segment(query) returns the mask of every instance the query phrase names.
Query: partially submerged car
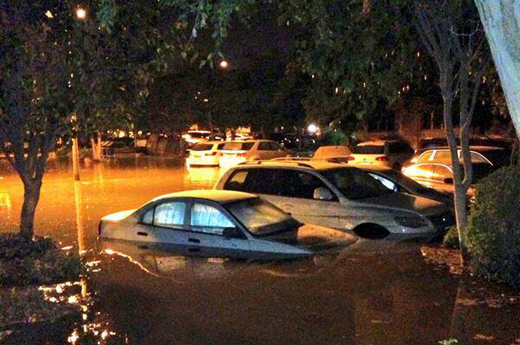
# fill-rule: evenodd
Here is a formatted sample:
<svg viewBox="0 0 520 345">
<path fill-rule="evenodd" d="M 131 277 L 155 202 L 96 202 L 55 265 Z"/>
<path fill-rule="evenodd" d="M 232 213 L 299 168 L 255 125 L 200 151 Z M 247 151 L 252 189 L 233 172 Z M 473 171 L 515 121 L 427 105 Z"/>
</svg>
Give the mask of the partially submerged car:
<svg viewBox="0 0 520 345">
<path fill-rule="evenodd" d="M 271 161 L 262 161 L 242 164 L 228 170 L 216 185 L 214 189 L 242 191 L 256 194 L 287 212 L 302 223 L 311 224 L 352 232 L 361 237 L 374 238 L 387 238 L 390 234 L 394 238 L 422 238 L 439 236 L 455 222 L 450 206 L 430 199 L 391 190 L 384 186 L 382 182 L 363 170 L 343 164 L 309 161 L 305 162 L 291 161 L 287 162 Z"/>
<path fill-rule="evenodd" d="M 252 194 L 231 191 L 198 190 L 168 194 L 155 199 L 136 210 L 123 211 L 103 217 L 99 225 L 99 237 L 103 239 L 115 239 L 147 243 L 159 243 L 177 248 L 185 248 L 187 255 L 218 257 L 266 259 L 281 258 L 291 258 L 309 256 L 314 252 L 297 245 L 298 228 L 302 225 L 292 217 L 271 204 Z"/>
</svg>

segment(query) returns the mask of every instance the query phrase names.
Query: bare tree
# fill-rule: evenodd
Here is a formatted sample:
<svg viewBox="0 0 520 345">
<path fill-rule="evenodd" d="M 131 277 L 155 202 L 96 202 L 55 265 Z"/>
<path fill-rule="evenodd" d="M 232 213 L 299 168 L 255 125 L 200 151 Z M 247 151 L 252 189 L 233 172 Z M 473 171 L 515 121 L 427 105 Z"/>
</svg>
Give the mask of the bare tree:
<svg viewBox="0 0 520 345">
<path fill-rule="evenodd" d="M 65 19 L 54 19 L 51 11 L 46 14 L 43 5 L 39 9 L 33 2 L 21 0 L 17 1 L 11 0 L 0 4 L 0 43 L 3 51 L 0 57 L 0 74 L 2 78 L 0 82 L 0 148 L 20 177 L 24 186 L 24 201 L 21 215 L 20 234 L 28 238 L 32 238 L 34 217 L 40 194 L 43 176 L 49 152 L 54 148 L 58 132 L 69 119 L 72 109 L 72 102 L 69 84 L 71 73 L 66 44 L 68 36 L 55 34 L 69 27 L 70 23 Z"/>
<path fill-rule="evenodd" d="M 461 251 L 461 259 L 463 263 L 467 261 L 468 255 L 465 232 L 467 220 L 467 200 L 466 195 L 473 179 L 473 175 L 469 145 L 469 138 L 471 131 L 471 122 L 483 76 L 489 66 L 490 56 L 485 36 L 477 17 L 474 21 L 476 11 L 469 2 L 446 0 L 414 0 L 416 19 L 416 28 L 426 49 L 435 62 L 439 72 L 439 84 L 444 101 L 443 110 L 444 123 L 451 154 L 454 176 L 453 180 L 455 189 L 454 195 L 456 219 Z M 457 145 L 454 122 L 456 104 L 458 104 L 458 114 L 460 118 L 460 149 Z M 459 149 L 462 154 L 460 159 L 458 153 Z"/>
</svg>

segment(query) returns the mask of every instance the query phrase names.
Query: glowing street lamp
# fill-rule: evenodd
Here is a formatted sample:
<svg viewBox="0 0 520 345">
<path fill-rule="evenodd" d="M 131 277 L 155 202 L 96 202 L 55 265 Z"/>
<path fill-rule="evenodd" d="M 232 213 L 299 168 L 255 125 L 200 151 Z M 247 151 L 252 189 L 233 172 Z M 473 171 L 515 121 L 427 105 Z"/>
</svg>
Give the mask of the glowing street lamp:
<svg viewBox="0 0 520 345">
<path fill-rule="evenodd" d="M 307 128 L 308 132 L 312 134 L 315 134 L 317 132 L 318 128 L 315 124 L 310 124 Z"/>
<path fill-rule="evenodd" d="M 225 69 L 229 67 L 229 62 L 226 60 L 222 60 L 221 62 L 220 60 L 219 66 L 223 69 Z"/>
<path fill-rule="evenodd" d="M 87 15 L 87 11 L 83 8 L 79 7 L 75 10 L 76 17 L 77 19 L 82 20 L 86 19 Z"/>
</svg>

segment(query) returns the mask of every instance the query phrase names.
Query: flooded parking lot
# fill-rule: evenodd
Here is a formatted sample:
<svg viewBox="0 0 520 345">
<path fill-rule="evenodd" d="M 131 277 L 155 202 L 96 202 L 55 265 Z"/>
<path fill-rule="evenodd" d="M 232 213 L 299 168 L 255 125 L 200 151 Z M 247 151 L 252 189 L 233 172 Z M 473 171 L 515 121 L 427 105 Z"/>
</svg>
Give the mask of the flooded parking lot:
<svg viewBox="0 0 520 345">
<path fill-rule="evenodd" d="M 96 238 L 99 219 L 106 214 L 138 207 L 158 195 L 189 189 L 210 189 L 222 173 L 218 168 L 186 168 L 175 158 L 131 157 L 82 168 L 81 182 L 74 182 L 68 165 L 52 162 L 45 177 L 36 217 L 36 235 L 54 237 L 63 247 L 72 246 L 84 254 L 90 268 L 90 276 L 79 284 L 77 294 L 88 298 L 81 318 L 13 333 L 4 340 L 9 344 L 320 344 L 436 344 L 443 339 L 456 338 L 463 344 L 520 344 L 520 312 L 518 304 L 511 302 L 511 294 L 449 273 L 447 268 L 430 262 L 421 254 L 421 244 L 360 240 L 339 251 L 318 257 L 296 260 L 256 262 L 186 257 L 159 247 L 144 247 L 126 242 L 101 242 Z M 0 231 L 16 231 L 23 195 L 22 184 L 6 166 L 0 174 Z"/>
</svg>

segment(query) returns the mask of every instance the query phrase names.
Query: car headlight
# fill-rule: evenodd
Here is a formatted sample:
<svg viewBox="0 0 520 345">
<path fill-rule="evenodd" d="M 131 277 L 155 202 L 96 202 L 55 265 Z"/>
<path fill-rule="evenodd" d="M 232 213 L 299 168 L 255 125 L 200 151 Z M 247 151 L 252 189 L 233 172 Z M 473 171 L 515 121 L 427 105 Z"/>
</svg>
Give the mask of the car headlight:
<svg viewBox="0 0 520 345">
<path fill-rule="evenodd" d="M 400 225 L 412 228 L 417 228 L 425 226 L 429 225 L 428 224 L 424 219 L 418 216 L 405 216 L 403 217 L 395 217 L 395 221 Z"/>
</svg>

